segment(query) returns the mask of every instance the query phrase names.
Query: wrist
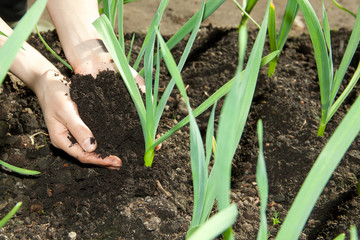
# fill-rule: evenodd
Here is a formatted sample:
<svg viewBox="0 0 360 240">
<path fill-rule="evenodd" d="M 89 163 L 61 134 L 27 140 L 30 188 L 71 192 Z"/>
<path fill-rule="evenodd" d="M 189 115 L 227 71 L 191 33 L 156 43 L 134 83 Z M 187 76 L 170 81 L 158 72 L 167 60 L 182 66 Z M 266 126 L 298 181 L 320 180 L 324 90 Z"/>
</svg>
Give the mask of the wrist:
<svg viewBox="0 0 360 240">
<path fill-rule="evenodd" d="M 47 107 L 42 103 L 45 103 L 47 98 L 48 98 L 49 94 L 51 95 L 58 87 L 55 86 L 63 86 L 63 91 L 68 91 L 68 87 L 69 87 L 65 77 L 56 69 L 49 69 L 41 74 L 38 78 L 32 89 L 34 93 L 35 93 L 42 108 Z"/>
</svg>

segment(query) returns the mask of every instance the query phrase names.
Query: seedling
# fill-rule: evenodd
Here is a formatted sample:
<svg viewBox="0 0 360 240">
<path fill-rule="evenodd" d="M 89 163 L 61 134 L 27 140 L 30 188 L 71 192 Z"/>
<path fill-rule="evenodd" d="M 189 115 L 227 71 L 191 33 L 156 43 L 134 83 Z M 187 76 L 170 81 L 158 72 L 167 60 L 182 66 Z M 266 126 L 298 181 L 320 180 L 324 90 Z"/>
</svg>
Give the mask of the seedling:
<svg viewBox="0 0 360 240">
<path fill-rule="evenodd" d="M 207 235 L 207 231 L 209 231 L 207 220 L 216 199 L 219 214 L 230 214 L 228 209 L 231 209 L 230 200 L 230 181 L 232 160 L 243 131 L 252 100 L 259 71 L 261 64 L 261 57 L 265 41 L 267 26 L 269 4 L 264 19 L 248 61 L 246 69 L 242 72 L 241 65 L 239 65 L 234 81 L 225 100 L 220 117 L 217 134 L 217 142 L 214 160 L 214 165 L 210 174 L 208 172 L 208 168 L 209 158 L 212 153 L 213 137 L 213 122 L 215 111 L 215 106 L 213 108 L 208 126 L 206 137 L 206 156 L 204 149 L 200 133 L 193 114 L 179 70 L 169 50 L 159 32 L 156 30 L 158 38 L 160 42 L 161 52 L 167 67 L 177 86 L 187 106 L 189 112 L 190 126 L 191 163 L 193 180 L 194 198 L 193 216 L 187 237 L 190 239 L 210 239 L 218 235 Z M 228 228 L 223 228 L 224 225 L 217 226 L 212 232 L 213 234 L 217 228 L 221 230 L 228 229 L 223 233 L 224 239 L 234 239 L 231 227 L 233 221 L 227 221 L 226 224 L 231 224 Z M 232 213 L 230 218 L 236 217 L 236 213 Z M 234 113 L 233 109 L 240 109 Z M 232 207 L 235 211 L 236 207 Z"/>
<path fill-rule="evenodd" d="M 319 20 L 314 10 L 308 0 L 298 0 L 298 3 L 304 15 L 312 42 L 314 50 L 318 73 L 321 101 L 321 119 L 317 135 L 322 137 L 327 124 L 358 81 L 360 74 L 360 61 L 355 72 L 343 92 L 337 97 L 340 86 L 356 50 L 360 40 L 360 5 L 359 7 L 354 26 L 342 60 L 338 69 L 334 72 L 334 67 L 332 58 L 332 54 L 329 23 L 324 3 L 323 4 L 323 12 L 322 28 Z"/>
<path fill-rule="evenodd" d="M 275 210 L 274 213 L 274 215 L 272 219 L 273 221 L 273 226 L 275 226 L 281 223 L 279 219 L 278 213 L 279 212 Z"/>
</svg>

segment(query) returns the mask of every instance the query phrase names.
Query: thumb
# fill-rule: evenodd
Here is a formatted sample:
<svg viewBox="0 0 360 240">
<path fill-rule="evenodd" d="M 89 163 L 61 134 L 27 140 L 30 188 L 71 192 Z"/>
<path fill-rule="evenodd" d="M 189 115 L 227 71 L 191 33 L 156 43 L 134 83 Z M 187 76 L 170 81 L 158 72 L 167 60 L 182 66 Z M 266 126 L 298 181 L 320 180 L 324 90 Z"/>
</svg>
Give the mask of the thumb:
<svg viewBox="0 0 360 240">
<path fill-rule="evenodd" d="M 68 123 L 68 129 L 72 135 L 79 144 L 83 149 L 86 152 L 94 152 L 97 146 L 97 143 L 91 131 L 80 118 L 81 117 L 78 117 L 72 121 Z"/>
</svg>

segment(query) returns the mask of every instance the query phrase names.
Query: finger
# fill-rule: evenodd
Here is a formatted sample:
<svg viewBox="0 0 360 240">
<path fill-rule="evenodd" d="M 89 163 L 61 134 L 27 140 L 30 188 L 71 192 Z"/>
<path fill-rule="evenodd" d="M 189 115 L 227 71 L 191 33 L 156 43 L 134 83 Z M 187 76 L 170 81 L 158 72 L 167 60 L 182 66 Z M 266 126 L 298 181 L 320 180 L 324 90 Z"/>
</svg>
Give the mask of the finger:
<svg viewBox="0 0 360 240">
<path fill-rule="evenodd" d="M 146 92 L 145 87 L 145 81 L 143 77 L 135 70 L 131 67 L 130 66 L 131 72 L 140 90 L 143 94 Z"/>
<path fill-rule="evenodd" d="M 157 151 L 161 149 L 162 145 L 162 143 L 160 143 L 160 144 L 156 146 L 154 150 Z M 161 137 L 160 134 L 157 134 L 155 141 L 159 139 Z"/>
<path fill-rule="evenodd" d="M 68 105 L 67 109 L 71 109 L 71 111 L 74 111 L 72 115 L 67 112 L 63 112 L 61 115 L 61 110 L 57 112 L 57 113 L 61 119 L 62 117 L 62 121 L 65 126 L 70 132 L 71 134 L 80 145 L 86 153 L 87 152 L 92 152 L 96 149 L 97 145 L 97 143 L 91 131 L 82 120 L 80 117 L 75 103 L 70 100 L 67 104 L 71 104 L 71 106 Z M 58 123 L 53 123 L 56 124 Z"/>
<path fill-rule="evenodd" d="M 70 141 L 67 129 L 64 128 L 62 132 L 54 133 L 50 132 L 51 141 L 54 146 L 63 150 L 70 155 L 77 159 L 81 162 L 85 164 L 92 164 L 100 166 L 107 167 L 113 169 L 119 169 L 123 162 L 117 157 L 112 155 L 104 158 L 100 158 L 96 153 L 85 152 L 79 144 L 75 143 L 75 144 Z"/>
<path fill-rule="evenodd" d="M 77 117 L 71 121 L 67 122 L 67 127 L 71 134 L 76 140 L 80 145 L 85 152 L 92 152 L 96 149 L 97 145 L 97 143 L 91 131 L 80 118 L 81 117 Z"/>
</svg>

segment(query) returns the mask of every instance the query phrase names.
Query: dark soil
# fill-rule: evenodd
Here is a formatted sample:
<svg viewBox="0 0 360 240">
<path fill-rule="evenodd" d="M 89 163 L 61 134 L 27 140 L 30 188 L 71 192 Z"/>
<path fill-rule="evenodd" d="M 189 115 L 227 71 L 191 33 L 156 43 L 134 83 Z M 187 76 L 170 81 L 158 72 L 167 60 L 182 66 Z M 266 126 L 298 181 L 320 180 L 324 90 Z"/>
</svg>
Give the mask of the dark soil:
<svg viewBox="0 0 360 240">
<path fill-rule="evenodd" d="M 93 132 L 102 154 L 116 154 L 123 160 L 123 166 L 119 172 L 82 164 L 52 146 L 47 135 L 39 134 L 31 138 L 35 133 L 46 133 L 46 129 L 36 96 L 14 77 L 9 77 L 1 87 L 0 138 L 0 159 L 19 166 L 42 171 L 41 175 L 34 177 L 25 177 L 2 170 L 0 189 L 1 193 L 0 212 L 3 217 L 17 202 L 22 201 L 23 205 L 16 216 L 0 232 L 1 239 L 184 239 L 192 215 L 192 185 L 189 148 L 189 128 L 185 127 L 165 142 L 155 156 L 153 168 L 146 168 L 143 163 L 144 146 L 139 121 L 130 98 L 118 76 L 111 72 L 104 72 L 95 80 L 88 76 L 84 77 L 74 76 L 58 64 L 59 69 L 71 78 L 72 84 L 71 97 L 77 103 L 81 117 Z M 256 121 L 261 118 L 264 124 L 265 155 L 269 179 L 269 198 L 268 213 L 269 233 L 274 237 L 282 223 L 273 226 L 274 211 L 279 212 L 279 220 L 282 222 L 308 172 L 327 141 L 360 92 L 358 85 L 329 123 L 324 138 L 316 137 L 320 114 L 320 97 L 314 58 L 309 36 L 303 35 L 297 38 L 290 38 L 286 44 L 273 79 L 267 76 L 265 67 L 261 71 L 248 120 L 233 163 L 231 200 L 239 207 L 239 216 L 234 228 L 236 239 L 255 239 L 258 229 L 260 204 L 255 179 L 257 155 Z M 359 196 L 355 193 L 360 173 L 360 139 L 357 137 L 326 187 L 308 222 L 300 239 L 331 239 L 355 225 L 359 228 Z M 237 31 L 232 29 L 214 29 L 210 27 L 202 29 L 188 61 L 182 73 L 192 105 L 196 107 L 234 75 L 237 63 Z M 186 110 L 176 89 L 170 98 L 158 131 L 163 134 L 185 116 Z M 333 52 L 336 66 L 340 62 L 349 34 L 345 29 L 333 33 Z M 43 35 L 59 54 L 63 54 L 55 33 L 49 32 Z M 36 37 L 31 37 L 28 41 L 50 59 L 56 62 L 47 52 Z M 201 132 L 205 133 L 209 112 L 197 118 Z M 359 60 L 359 51 L 357 53 L 346 80 L 351 76 Z M 169 80 L 169 75 L 163 69 L 161 90 Z M 184 46 L 182 42 L 173 52 L 177 59 Z M 135 44 L 133 52 L 140 51 L 141 35 Z M 251 45 L 256 35 L 251 32 L 249 41 Z M 217 115 L 222 107 L 219 103 Z"/>
</svg>

